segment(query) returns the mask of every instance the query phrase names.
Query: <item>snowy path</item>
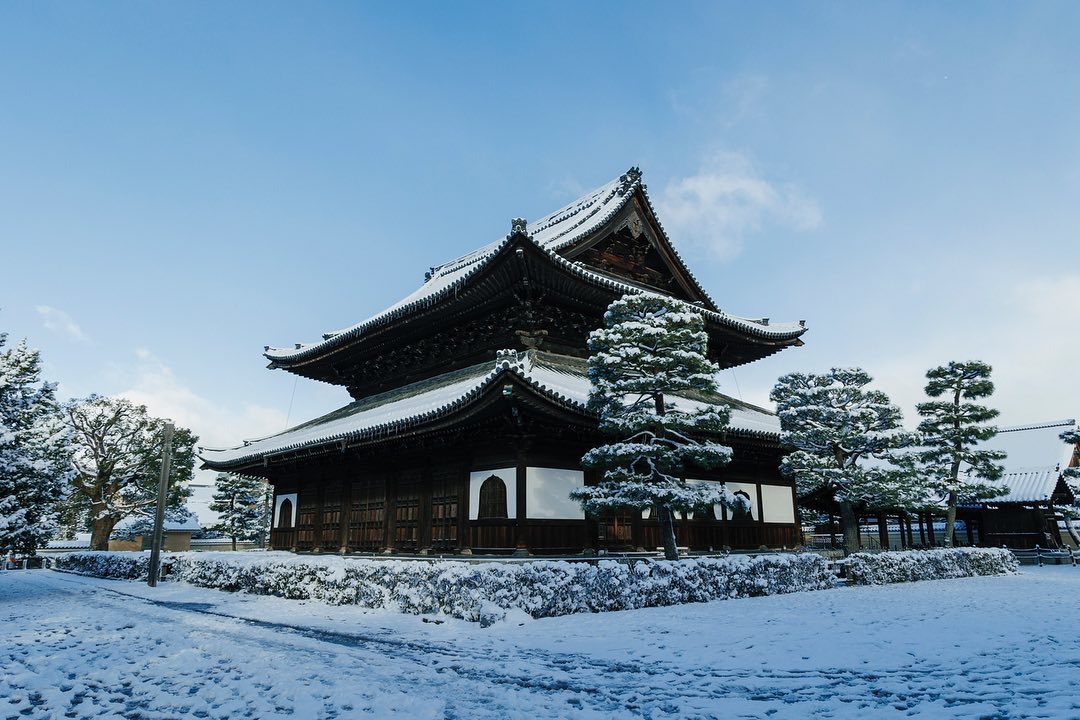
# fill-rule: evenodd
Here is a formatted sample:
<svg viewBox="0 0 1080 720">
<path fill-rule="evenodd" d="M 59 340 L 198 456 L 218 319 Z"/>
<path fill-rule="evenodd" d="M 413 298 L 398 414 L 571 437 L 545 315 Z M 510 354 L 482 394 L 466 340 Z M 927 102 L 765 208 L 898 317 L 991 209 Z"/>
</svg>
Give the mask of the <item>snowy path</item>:
<svg viewBox="0 0 1080 720">
<path fill-rule="evenodd" d="M 625 612 L 504 623 L 485 629 L 463 621 L 424 622 L 424 618 L 217 592 L 168 583 L 158 588 L 41 571 L 0 573 L 0 616 L 8 620 L 0 650 L 1 718 L 348 718 L 356 716 L 434 718 L 706 718 L 710 717 L 835 718 L 1080 718 L 1080 694 L 1069 688 L 1080 674 L 1080 640 L 1074 630 L 1080 620 L 1080 568 L 1029 569 L 1023 575 L 853 589 Z"/>
</svg>

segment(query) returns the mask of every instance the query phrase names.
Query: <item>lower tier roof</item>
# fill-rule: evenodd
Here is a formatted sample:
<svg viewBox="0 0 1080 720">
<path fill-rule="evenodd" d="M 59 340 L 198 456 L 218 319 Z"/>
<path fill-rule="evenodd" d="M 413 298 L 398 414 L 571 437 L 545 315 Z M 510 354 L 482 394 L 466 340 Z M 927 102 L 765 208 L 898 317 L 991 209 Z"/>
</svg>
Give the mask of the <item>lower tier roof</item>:
<svg viewBox="0 0 1080 720">
<path fill-rule="evenodd" d="M 498 381 L 511 376 L 524 383 L 539 397 L 556 405 L 590 416 L 587 404 L 591 383 L 586 375 L 586 363 L 580 359 L 534 351 L 500 351 L 495 362 L 470 367 L 358 400 L 328 414 L 277 434 L 225 449 L 200 448 L 200 456 L 208 469 L 228 470 L 294 452 L 394 436 L 451 415 L 477 401 Z M 730 408 L 729 430 L 733 435 L 778 440 L 780 431 L 779 418 L 770 412 L 723 395 L 702 396 L 692 398 L 676 396 L 672 401 L 679 407 L 689 410 L 722 404 Z"/>
</svg>

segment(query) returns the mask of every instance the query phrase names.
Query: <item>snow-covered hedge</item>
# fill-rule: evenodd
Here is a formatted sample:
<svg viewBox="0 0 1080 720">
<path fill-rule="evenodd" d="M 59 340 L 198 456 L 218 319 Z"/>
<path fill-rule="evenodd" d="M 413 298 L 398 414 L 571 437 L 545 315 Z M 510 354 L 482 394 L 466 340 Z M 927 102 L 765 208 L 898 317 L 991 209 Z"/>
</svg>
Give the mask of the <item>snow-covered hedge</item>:
<svg viewBox="0 0 1080 720">
<path fill-rule="evenodd" d="M 411 614 L 442 613 L 487 625 L 506 616 L 509 611 L 521 611 L 536 618 L 586 612 L 617 610 L 832 588 L 835 580 L 822 556 L 808 554 L 694 559 L 676 562 L 654 560 L 578 562 L 540 561 L 517 563 L 471 563 L 456 561 L 377 560 L 331 557 L 296 556 L 286 553 L 191 553 L 170 555 L 165 561 L 170 577 L 203 587 L 375 608 L 388 608 Z M 77 553 L 64 557 L 62 569 L 107 577 L 131 578 L 146 574 L 145 554 L 101 553 Z"/>
<path fill-rule="evenodd" d="M 870 553 L 857 553 L 847 557 L 847 574 L 854 584 L 867 585 L 966 577 L 981 575 L 1001 575 L 1018 572 L 1018 562 L 1009 550 L 998 548 L 955 548 L 896 552 Z"/>
<path fill-rule="evenodd" d="M 106 578 L 134 580 L 147 578 L 149 562 L 149 554 L 140 552 L 78 552 L 55 556 L 55 566 L 60 569 L 83 574 Z"/>
</svg>

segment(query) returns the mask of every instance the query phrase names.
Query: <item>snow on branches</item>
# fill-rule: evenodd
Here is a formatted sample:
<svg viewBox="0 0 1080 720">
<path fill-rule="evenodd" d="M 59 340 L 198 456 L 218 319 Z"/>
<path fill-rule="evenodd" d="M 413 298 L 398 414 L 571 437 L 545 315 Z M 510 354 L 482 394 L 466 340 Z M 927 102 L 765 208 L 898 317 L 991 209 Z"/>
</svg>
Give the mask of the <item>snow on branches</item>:
<svg viewBox="0 0 1080 720">
<path fill-rule="evenodd" d="M 66 455 L 68 435 L 61 421 L 55 397 L 55 385 L 42 381 L 40 353 L 21 342 L 0 354 L 0 549 L 13 549 L 18 552 L 32 554 L 50 538 L 55 528 L 53 508 L 70 473 Z M 0 332 L 0 349 L 6 343 L 6 335 Z"/>
<path fill-rule="evenodd" d="M 826 374 L 791 373 L 780 378 L 769 396 L 777 405 L 782 428 L 781 442 L 797 449 L 782 460 L 781 470 L 797 479 L 801 495 L 820 489 L 832 495 L 839 505 L 846 552 L 853 552 L 858 545 L 855 505 L 898 506 L 916 502 L 918 493 L 903 473 L 885 466 L 865 463 L 872 458 L 885 458 L 913 441 L 913 436 L 901 429 L 902 413 L 883 392 L 867 389 L 872 377 L 861 368 L 833 368 Z"/>
<path fill-rule="evenodd" d="M 132 515 L 148 513 L 155 503 L 160 475 L 164 420 L 151 416 L 145 407 L 120 398 L 92 396 L 84 400 L 71 402 L 65 408 L 66 419 L 72 431 L 72 462 L 76 471 L 68 502 L 77 507 L 80 514 L 88 514 L 92 527 L 91 549 L 106 549 L 110 534 L 119 521 Z M 194 444 L 196 439 L 188 429 L 177 427 L 174 435 L 168 508 L 178 508 L 190 493 L 185 484 L 191 479 L 194 464 Z"/>
<path fill-rule="evenodd" d="M 584 467 L 604 470 L 604 479 L 599 485 L 582 488 L 571 495 L 589 514 L 617 508 L 643 509 L 658 505 L 669 558 L 676 552 L 670 521 L 671 510 L 693 510 L 716 504 L 731 504 L 735 499 L 718 482 L 692 486 L 680 478 L 688 465 L 709 468 L 729 462 L 732 449 L 714 442 L 694 439 L 691 435 L 720 433 L 728 424 L 729 409 L 718 402 L 690 400 L 687 396 L 717 393 L 716 366 L 706 358 L 708 339 L 701 314 L 680 300 L 652 294 L 629 295 L 611 303 L 604 317 L 605 327 L 590 333 L 588 375 L 592 383 L 588 406 L 599 415 L 601 431 L 626 438 L 591 450 L 581 459 Z"/>
<path fill-rule="evenodd" d="M 979 444 L 997 435 L 997 428 L 988 423 L 999 415 L 998 410 L 973 402 L 993 394 L 994 386 L 990 380 L 991 366 L 979 361 L 951 363 L 928 370 L 925 391 L 932 400 L 918 404 L 917 410 L 922 419 L 918 427 L 920 447 L 912 454 L 919 481 L 931 492 L 948 500 L 944 544 L 952 546 L 957 502 L 989 498 L 1008 491 L 1000 485 L 993 482 L 1002 476 L 1004 468 L 998 461 L 1005 459 L 1006 452 L 976 449 Z"/>
</svg>

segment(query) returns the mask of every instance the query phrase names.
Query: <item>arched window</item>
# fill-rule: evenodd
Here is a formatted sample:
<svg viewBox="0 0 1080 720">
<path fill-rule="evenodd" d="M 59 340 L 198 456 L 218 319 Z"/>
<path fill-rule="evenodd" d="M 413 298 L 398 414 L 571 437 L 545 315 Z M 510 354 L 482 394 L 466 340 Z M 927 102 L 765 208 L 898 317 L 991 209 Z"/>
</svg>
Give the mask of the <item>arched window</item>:
<svg viewBox="0 0 1080 720">
<path fill-rule="evenodd" d="M 750 497 L 748 493 L 744 491 L 737 491 L 733 494 L 744 502 L 740 503 L 733 503 L 731 507 L 731 516 L 733 520 L 746 520 L 753 519 L 751 508 L 752 507 Z"/>
<path fill-rule="evenodd" d="M 284 499 L 280 504 L 278 516 L 277 529 L 289 529 L 292 525 L 292 503 L 290 499 Z"/>
<path fill-rule="evenodd" d="M 478 519 L 508 519 L 507 498 L 507 490 L 505 482 L 496 475 L 490 475 L 482 484 L 479 491 Z"/>
</svg>

